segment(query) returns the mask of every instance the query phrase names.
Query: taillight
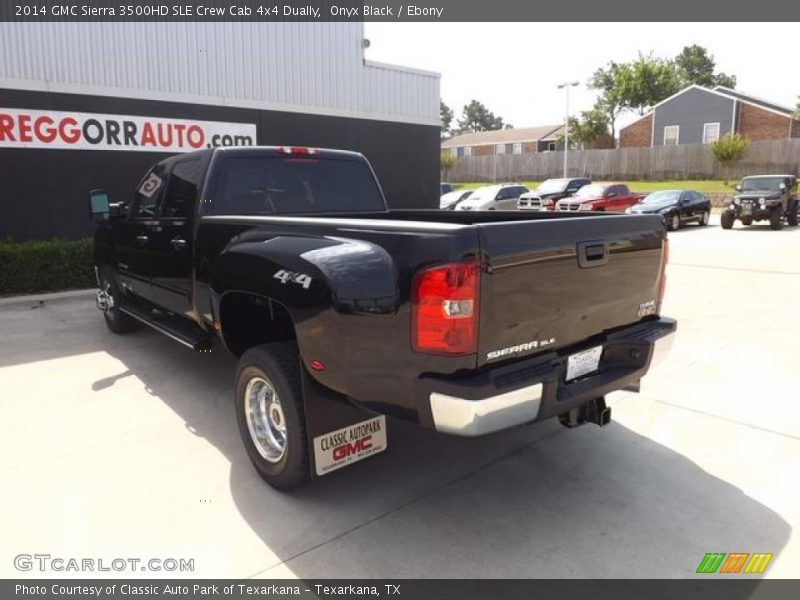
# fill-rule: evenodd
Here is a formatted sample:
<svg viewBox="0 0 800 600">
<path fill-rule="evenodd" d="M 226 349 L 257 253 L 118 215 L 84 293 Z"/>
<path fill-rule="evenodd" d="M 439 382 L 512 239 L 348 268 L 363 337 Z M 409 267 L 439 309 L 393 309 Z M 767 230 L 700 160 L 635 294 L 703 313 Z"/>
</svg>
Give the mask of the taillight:
<svg viewBox="0 0 800 600">
<path fill-rule="evenodd" d="M 476 259 L 434 267 L 420 271 L 415 275 L 412 285 L 411 299 L 412 303 L 412 348 L 416 351 L 434 354 L 457 355 L 471 354 L 477 352 L 478 304 L 478 294 L 480 274 L 480 262 Z"/>
<path fill-rule="evenodd" d="M 296 155 L 305 156 L 318 154 L 318 150 L 314 148 L 303 147 L 299 146 L 282 146 L 277 148 L 278 152 L 288 155 Z"/>
<path fill-rule="evenodd" d="M 669 242 L 667 238 L 664 239 L 659 286 L 659 294 L 658 298 L 659 304 L 662 302 L 664 297 L 666 284 L 666 268 L 669 258 Z"/>
</svg>

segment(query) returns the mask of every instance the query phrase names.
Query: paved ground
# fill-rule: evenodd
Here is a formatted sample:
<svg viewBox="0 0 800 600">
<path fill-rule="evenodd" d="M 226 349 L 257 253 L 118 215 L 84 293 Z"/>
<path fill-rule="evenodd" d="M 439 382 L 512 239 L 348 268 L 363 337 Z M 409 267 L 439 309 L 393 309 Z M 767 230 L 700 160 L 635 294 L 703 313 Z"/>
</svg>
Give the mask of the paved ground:
<svg viewBox="0 0 800 600">
<path fill-rule="evenodd" d="M 680 333 L 671 359 L 646 379 L 641 394 L 616 393 L 611 398 L 615 422 L 604 430 L 590 425 L 570 432 L 552 421 L 477 440 L 451 438 L 393 422 L 390 452 L 286 496 L 269 488 L 254 473 L 240 444 L 231 406 L 232 360 L 222 356 L 194 354 L 148 330 L 119 338 L 108 332 L 88 297 L 0 306 L 0 482 L 0 577 L 15 576 L 11 558 L 19 553 L 43 552 L 66 557 L 194 557 L 197 575 L 215 577 L 689 577 L 706 551 L 774 552 L 776 556 L 767 574 L 772 577 L 800 577 L 800 541 L 792 528 L 800 524 L 800 397 L 794 384 L 800 351 L 800 228 L 772 232 L 763 227 L 722 232 L 713 221 L 709 228 L 690 227 L 670 235 L 672 255 L 665 313 L 680 319 Z"/>
</svg>

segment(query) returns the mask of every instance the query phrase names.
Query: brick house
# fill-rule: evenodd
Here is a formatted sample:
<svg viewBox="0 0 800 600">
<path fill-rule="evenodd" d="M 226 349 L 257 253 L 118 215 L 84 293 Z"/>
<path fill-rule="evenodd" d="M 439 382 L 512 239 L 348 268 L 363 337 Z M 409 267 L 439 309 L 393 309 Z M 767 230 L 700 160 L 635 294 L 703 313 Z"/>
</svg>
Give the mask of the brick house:
<svg viewBox="0 0 800 600">
<path fill-rule="evenodd" d="M 740 133 L 753 141 L 800 137 L 800 122 L 795 118 L 794 109 L 778 105 L 751 95 L 720 86 L 711 89 L 696 85 L 692 85 L 655 105 L 652 110 L 633 123 L 620 130 L 619 147 L 632 147 L 687 144 L 705 144 L 710 143 L 729 133 Z"/>
<path fill-rule="evenodd" d="M 458 157 L 503 154 L 529 154 L 539 152 L 556 150 L 559 145 L 558 139 L 563 130 L 563 125 L 546 125 L 542 126 L 466 133 L 454 136 L 442 142 L 442 149 L 448 149 Z"/>
<path fill-rule="evenodd" d="M 563 150 L 563 140 L 560 139 L 563 134 L 563 125 L 546 125 L 542 126 L 467 133 L 454 136 L 442 142 L 442 149 L 448 149 L 458 157 L 509 154 L 532 154 L 532 153 Z M 610 135 L 595 141 L 591 148 L 608 148 L 613 147 Z"/>
</svg>

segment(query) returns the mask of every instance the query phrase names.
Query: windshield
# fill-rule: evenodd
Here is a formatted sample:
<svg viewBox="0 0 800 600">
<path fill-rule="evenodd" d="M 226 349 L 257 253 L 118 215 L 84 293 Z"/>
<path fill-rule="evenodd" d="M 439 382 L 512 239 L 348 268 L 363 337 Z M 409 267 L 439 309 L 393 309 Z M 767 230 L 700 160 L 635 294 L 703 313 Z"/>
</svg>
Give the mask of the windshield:
<svg viewBox="0 0 800 600">
<path fill-rule="evenodd" d="M 560 192 L 564 191 L 566 187 L 569 180 L 561 179 L 551 179 L 543 182 L 534 190 L 538 193 L 549 193 Z"/>
<path fill-rule="evenodd" d="M 746 178 L 742 180 L 741 185 L 742 191 L 753 191 L 757 190 L 772 191 L 779 191 L 781 183 L 785 183 L 785 178 L 781 177 L 759 177 L 757 178 Z"/>
<path fill-rule="evenodd" d="M 576 192 L 575 197 L 579 198 L 582 197 L 601 197 L 604 193 L 608 186 L 598 185 L 587 185 L 582 187 Z"/>
<path fill-rule="evenodd" d="M 224 214 L 245 215 L 385 211 L 385 205 L 376 181 L 367 165 L 359 160 L 327 158 L 255 156 L 227 157 L 219 167 L 213 194 L 204 214 Z"/>
<path fill-rule="evenodd" d="M 489 187 L 484 187 L 473 191 L 463 202 L 470 205 L 486 203 L 494 199 L 499 188 Z"/>
<path fill-rule="evenodd" d="M 673 203 L 677 202 L 682 192 L 680 191 L 660 191 L 649 194 L 641 202 L 641 204 L 649 204 L 653 205 L 660 204 Z"/>
</svg>

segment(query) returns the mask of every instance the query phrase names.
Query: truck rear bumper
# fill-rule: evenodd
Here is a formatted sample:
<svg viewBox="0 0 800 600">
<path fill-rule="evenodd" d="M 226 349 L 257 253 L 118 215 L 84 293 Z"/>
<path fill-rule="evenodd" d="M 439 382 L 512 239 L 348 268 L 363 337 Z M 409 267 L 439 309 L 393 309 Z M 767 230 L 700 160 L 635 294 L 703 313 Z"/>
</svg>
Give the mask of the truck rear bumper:
<svg viewBox="0 0 800 600">
<path fill-rule="evenodd" d="M 662 318 L 628 326 L 573 347 L 504 365 L 464 377 L 424 377 L 422 381 L 427 389 L 433 426 L 437 431 L 464 436 L 478 436 L 558 415 L 591 400 L 639 381 L 651 367 L 663 360 L 670 351 L 677 325 L 673 319 Z M 576 352 L 602 345 L 603 349 L 598 371 L 569 382 L 564 379 L 568 357 Z"/>
</svg>

